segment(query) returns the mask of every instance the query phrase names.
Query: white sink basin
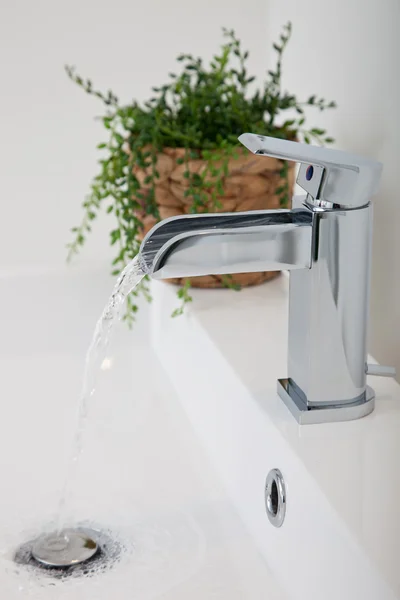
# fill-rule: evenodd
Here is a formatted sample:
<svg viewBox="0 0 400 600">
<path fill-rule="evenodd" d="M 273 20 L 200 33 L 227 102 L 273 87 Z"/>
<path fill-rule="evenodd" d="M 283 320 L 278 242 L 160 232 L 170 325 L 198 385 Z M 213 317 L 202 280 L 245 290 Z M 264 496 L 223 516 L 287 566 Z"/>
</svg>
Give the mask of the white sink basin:
<svg viewBox="0 0 400 600">
<path fill-rule="evenodd" d="M 167 317 L 177 305 L 174 288 L 159 282 L 153 283 L 153 344 L 209 457 L 224 483 L 228 494 L 278 582 L 289 598 L 301 600 L 389 600 L 400 597 L 400 518 L 398 512 L 400 489 L 400 387 L 392 380 L 375 378 L 369 382 L 376 390 L 376 408 L 373 414 L 358 421 L 299 427 L 276 393 L 276 378 L 286 376 L 287 302 L 287 278 L 282 277 L 265 285 L 235 293 L 229 290 L 193 291 L 194 301 L 184 317 L 172 320 Z M 271 468 L 281 469 L 287 489 L 287 509 L 285 522 L 280 529 L 272 527 L 266 515 L 264 503 L 264 481 Z"/>
<path fill-rule="evenodd" d="M 148 343 L 149 307 L 142 306 L 138 323 L 132 333 L 123 325 L 118 326 L 110 347 L 108 369 L 100 374 L 97 392 L 90 410 L 78 474 L 68 503 L 70 524 L 86 522 L 108 529 L 125 547 L 119 562 L 104 573 L 77 579 L 55 580 L 40 571 L 33 572 L 13 562 L 12 557 L 18 546 L 45 530 L 52 529 L 68 460 L 82 373 L 84 355 L 96 319 L 111 289 L 112 280 L 103 273 L 66 271 L 58 275 L 44 274 L 3 277 L 0 281 L 0 397 L 2 416 L 0 423 L 0 596 L 1 600 L 34 599 L 148 600 L 263 599 L 281 600 L 287 596 L 259 552 L 255 539 L 245 527 L 196 436 L 167 377 Z M 246 456 L 238 451 L 238 458 L 243 466 Z M 277 533 L 270 528 L 266 533 L 273 538 Z"/>
</svg>

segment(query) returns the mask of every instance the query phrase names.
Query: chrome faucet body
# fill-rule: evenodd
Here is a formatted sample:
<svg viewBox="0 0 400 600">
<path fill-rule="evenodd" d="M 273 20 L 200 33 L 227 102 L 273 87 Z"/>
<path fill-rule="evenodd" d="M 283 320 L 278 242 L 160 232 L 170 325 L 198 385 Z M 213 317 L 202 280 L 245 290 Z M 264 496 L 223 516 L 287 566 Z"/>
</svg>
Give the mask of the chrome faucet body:
<svg viewBox="0 0 400 600">
<path fill-rule="evenodd" d="M 154 227 L 143 240 L 140 252 L 143 270 L 155 279 L 270 270 L 290 270 L 289 309 L 288 378 L 278 380 L 278 393 L 299 423 L 317 423 L 359 418 L 371 412 L 374 406 L 374 393 L 366 384 L 367 332 L 369 301 L 372 210 L 370 199 L 377 189 L 381 171 L 380 163 L 338 151 L 244 133 L 239 139 L 252 153 L 301 162 L 297 181 L 307 195 L 293 197 L 292 210 L 253 211 L 245 213 L 191 215 L 166 219 Z"/>
</svg>

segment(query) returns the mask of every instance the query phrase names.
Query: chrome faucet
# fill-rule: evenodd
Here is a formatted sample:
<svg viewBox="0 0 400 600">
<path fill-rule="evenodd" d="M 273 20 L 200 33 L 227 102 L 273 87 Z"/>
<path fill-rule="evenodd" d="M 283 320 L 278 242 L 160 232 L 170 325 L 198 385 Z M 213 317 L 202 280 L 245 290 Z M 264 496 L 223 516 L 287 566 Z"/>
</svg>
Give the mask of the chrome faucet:
<svg viewBox="0 0 400 600">
<path fill-rule="evenodd" d="M 278 380 L 278 393 L 299 423 L 316 423 L 356 419 L 370 413 L 374 407 L 374 391 L 366 384 L 367 364 L 367 327 L 369 299 L 372 210 L 370 199 L 377 189 L 382 167 L 380 163 L 339 151 L 246 133 L 239 137 L 240 142 L 255 154 L 300 162 L 297 183 L 306 191 L 306 196 L 294 196 L 291 210 L 271 210 L 236 213 L 202 214 L 173 217 L 160 222 L 144 238 L 140 250 L 142 269 L 154 279 L 272 270 L 290 270 L 289 309 L 288 377 Z M 378 367 L 374 367 L 374 374 L 393 374 Z"/>
</svg>

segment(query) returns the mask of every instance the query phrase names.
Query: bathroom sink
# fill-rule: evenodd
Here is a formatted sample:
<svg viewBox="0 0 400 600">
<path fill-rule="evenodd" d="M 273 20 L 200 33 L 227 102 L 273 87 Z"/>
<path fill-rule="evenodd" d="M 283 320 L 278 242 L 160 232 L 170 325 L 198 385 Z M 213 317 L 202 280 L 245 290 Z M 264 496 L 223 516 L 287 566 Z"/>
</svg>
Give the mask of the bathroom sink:
<svg viewBox="0 0 400 600">
<path fill-rule="evenodd" d="M 165 600 L 214 600 L 264 599 L 279 600 L 290 597 L 275 572 L 277 568 L 265 559 L 258 541 L 243 519 L 220 471 L 221 464 L 210 456 L 188 418 L 176 391 L 150 343 L 150 322 L 155 312 L 146 304 L 141 305 L 138 321 L 132 332 L 121 324 L 116 328 L 87 418 L 83 452 L 67 503 L 69 524 L 86 524 L 107 532 L 121 552 L 117 561 L 103 572 L 75 578 L 55 579 L 45 572 L 13 563 L 13 556 L 19 545 L 54 527 L 72 441 L 85 352 L 96 320 L 114 282 L 102 271 L 66 270 L 58 273 L 44 272 L 9 273 L 0 278 L 1 313 L 0 318 L 0 394 L 2 413 L 0 424 L 0 597 L 9 600 L 28 598 L 40 599 L 147 600 L 158 598 Z M 247 457 L 238 444 L 235 469 L 241 474 Z M 266 527 L 265 532 L 280 553 L 277 532 Z M 196 396 L 197 392 L 184 373 L 187 396 Z M 168 320 L 167 327 L 182 327 L 185 320 Z M 243 498 L 251 497 L 251 490 L 243 489 Z M 207 378 L 208 362 L 204 361 L 203 372 Z"/>
<path fill-rule="evenodd" d="M 376 391 L 376 409 L 371 415 L 355 421 L 299 426 L 277 395 L 276 378 L 286 377 L 288 279 L 283 275 L 267 284 L 235 293 L 230 290 L 191 290 L 194 300 L 182 318 L 170 320 L 169 316 L 177 304 L 175 288 L 162 282 L 153 281 L 152 332 L 153 345 L 208 456 L 224 484 L 226 492 L 287 598 L 319 600 L 390 600 L 400 597 L 400 572 L 397 565 L 400 552 L 400 519 L 398 513 L 398 501 L 400 493 L 400 470 L 397 465 L 400 452 L 400 387 L 394 380 L 379 378 L 369 381 Z M 274 527 L 267 518 L 264 493 L 266 477 L 271 469 L 279 469 L 283 476 L 286 489 L 286 515 L 281 528 Z"/>
</svg>

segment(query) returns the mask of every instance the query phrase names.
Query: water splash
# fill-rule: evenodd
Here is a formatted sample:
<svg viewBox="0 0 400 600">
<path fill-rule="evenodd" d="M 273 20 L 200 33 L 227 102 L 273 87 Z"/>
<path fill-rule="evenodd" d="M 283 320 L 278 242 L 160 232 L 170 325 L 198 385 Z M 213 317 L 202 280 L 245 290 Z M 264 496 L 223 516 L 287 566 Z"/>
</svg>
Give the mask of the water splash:
<svg viewBox="0 0 400 600">
<path fill-rule="evenodd" d="M 124 268 L 102 313 L 96 324 L 92 340 L 86 354 L 83 381 L 77 415 L 77 423 L 71 449 L 71 457 L 67 468 L 67 472 L 58 507 L 57 530 L 61 536 L 66 517 L 66 505 L 70 487 L 74 480 L 78 463 L 82 450 L 83 436 L 91 397 L 94 395 L 97 375 L 102 364 L 114 325 L 120 319 L 122 310 L 126 297 L 138 286 L 144 275 L 140 265 L 140 259 L 139 254 Z"/>
</svg>

